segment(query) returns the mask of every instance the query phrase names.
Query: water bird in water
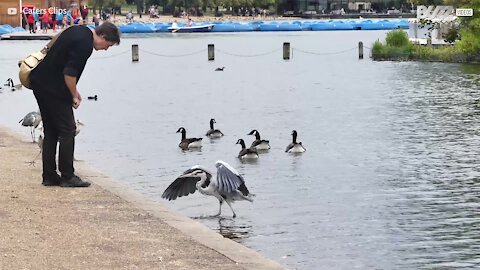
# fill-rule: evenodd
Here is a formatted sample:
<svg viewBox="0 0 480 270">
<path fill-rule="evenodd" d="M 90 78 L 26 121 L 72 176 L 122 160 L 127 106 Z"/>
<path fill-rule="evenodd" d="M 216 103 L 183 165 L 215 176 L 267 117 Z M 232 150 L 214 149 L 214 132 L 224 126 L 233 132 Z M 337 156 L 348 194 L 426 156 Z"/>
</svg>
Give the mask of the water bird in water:
<svg viewBox="0 0 480 270">
<path fill-rule="evenodd" d="M 3 85 L 6 86 L 10 87 L 11 91 L 14 91 L 22 89 L 22 85 L 21 84 L 17 84 L 15 85 L 12 78 L 8 78 L 10 79 L 7 79 L 7 83 Z"/>
<path fill-rule="evenodd" d="M 297 136 L 297 131 L 295 130 L 293 130 L 291 136 L 292 134 L 292 143 L 289 144 L 286 149 L 285 152 L 292 153 L 302 153 L 306 151 L 306 150 L 302 144 L 302 142 L 296 142 Z"/>
<path fill-rule="evenodd" d="M 186 138 L 186 132 L 185 128 L 181 127 L 177 130 L 176 134 L 177 133 L 181 133 L 182 135 L 181 142 L 179 143 L 179 147 L 185 150 L 191 148 L 201 148 L 202 146 L 201 144 L 202 138 Z"/>
<path fill-rule="evenodd" d="M 224 71 L 224 67 L 225 69 L 224 65 L 223 67 L 218 67 L 214 70 L 217 71 Z"/>
<path fill-rule="evenodd" d="M 240 144 L 242 148 L 239 153 L 238 156 L 238 158 L 242 160 L 249 159 L 257 159 L 259 158 L 258 154 L 256 150 L 250 148 L 246 148 L 245 143 L 243 139 L 239 139 L 236 144 Z"/>
<path fill-rule="evenodd" d="M 225 135 L 218 129 L 214 129 L 214 123 L 216 123 L 215 119 L 211 118 L 213 119 L 210 119 L 210 129 L 207 131 L 206 136 L 212 138 L 219 138 Z"/>
<path fill-rule="evenodd" d="M 213 196 L 219 200 L 219 212 L 214 216 L 220 216 L 223 202 L 227 203 L 231 210 L 235 219 L 236 214 L 231 205 L 234 201 L 245 200 L 253 203 L 253 194 L 250 193 L 245 184 L 244 178 L 232 167 L 226 162 L 220 160 L 215 163 L 217 170 L 217 177 L 212 179 L 212 173 L 198 164 L 187 170 L 170 184 L 163 193 L 161 197 L 168 200 L 174 200 L 178 197 L 187 196 L 194 193 L 197 189 L 202 195 L 209 196 Z"/>
<path fill-rule="evenodd" d="M 35 134 L 35 130 L 39 125 L 42 120 L 42 118 L 40 112 L 36 111 L 28 113 L 24 118 L 23 118 L 18 122 L 22 124 L 22 126 L 30 127 L 31 134 L 33 142 L 35 142 L 35 138 L 36 138 Z"/>
<path fill-rule="evenodd" d="M 98 98 L 98 96 L 96 95 L 92 96 L 88 96 L 88 98 L 87 96 L 88 100 L 95 100 L 95 102 Z"/>
<path fill-rule="evenodd" d="M 258 131 L 254 129 L 249 133 L 246 135 L 255 135 L 256 138 L 252 143 L 250 147 L 250 148 L 258 150 L 268 150 L 271 148 L 269 144 L 269 140 L 262 140 Z"/>
</svg>

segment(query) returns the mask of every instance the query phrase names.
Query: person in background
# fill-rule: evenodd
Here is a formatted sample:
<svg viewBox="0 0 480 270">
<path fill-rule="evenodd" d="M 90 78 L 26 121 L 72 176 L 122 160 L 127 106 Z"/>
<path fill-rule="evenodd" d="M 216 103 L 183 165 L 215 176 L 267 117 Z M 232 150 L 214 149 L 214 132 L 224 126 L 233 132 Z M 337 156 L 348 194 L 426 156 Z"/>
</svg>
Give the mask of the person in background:
<svg viewBox="0 0 480 270">
<path fill-rule="evenodd" d="M 51 17 L 48 12 L 44 12 L 46 13 L 43 13 L 41 17 L 42 27 L 42 31 L 43 33 L 47 33 L 48 28 L 49 26 L 49 22 L 51 19 Z"/>
<path fill-rule="evenodd" d="M 82 18 L 84 22 L 84 24 L 87 24 L 88 22 L 88 18 L 87 20 L 88 16 L 89 10 L 87 5 L 85 4 L 80 7 L 80 13 Z"/>
<path fill-rule="evenodd" d="M 95 26 L 95 27 L 99 26 L 99 18 L 94 15 L 92 19 Z"/>
<path fill-rule="evenodd" d="M 36 33 L 35 27 L 36 29 L 35 22 L 35 18 L 33 14 L 34 13 L 30 13 L 28 16 L 27 20 L 29 28 L 29 32 L 32 33 Z"/>
<path fill-rule="evenodd" d="M 64 26 L 63 19 L 64 15 L 63 13 L 59 11 L 56 15 L 57 25 L 59 29 L 63 29 L 63 24 Z"/>
<path fill-rule="evenodd" d="M 57 14 L 53 13 L 49 16 L 51 16 L 51 23 L 52 29 L 55 33 L 57 26 L 57 22 L 56 15 Z"/>
<path fill-rule="evenodd" d="M 93 30 L 83 25 L 71 26 L 60 33 L 57 39 L 44 58 L 30 74 L 31 85 L 41 113 L 44 130 L 44 137 L 42 155 L 42 185 L 47 186 L 76 187 L 89 187 L 90 183 L 83 180 L 75 174 L 73 162 L 75 143 L 76 122 L 74 116 L 73 109 L 78 109 L 81 104 L 82 100 L 77 84 L 84 70 L 86 64 L 93 50 L 105 50 L 114 45 L 120 43 L 120 32 L 114 24 L 108 22 L 104 22 Z M 57 144 L 59 145 L 58 168 L 60 176 L 57 172 L 56 154 Z"/>
</svg>

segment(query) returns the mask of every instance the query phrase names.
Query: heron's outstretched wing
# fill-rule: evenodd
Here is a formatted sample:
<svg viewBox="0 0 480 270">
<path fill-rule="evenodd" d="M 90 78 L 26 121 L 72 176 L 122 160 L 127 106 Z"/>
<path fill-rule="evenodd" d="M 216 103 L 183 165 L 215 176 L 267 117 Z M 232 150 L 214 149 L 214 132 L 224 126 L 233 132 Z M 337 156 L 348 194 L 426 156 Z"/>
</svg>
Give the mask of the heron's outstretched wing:
<svg viewBox="0 0 480 270">
<path fill-rule="evenodd" d="M 217 185 L 219 193 L 230 193 L 236 191 L 240 186 L 244 186 L 244 180 L 242 176 L 232 167 L 228 163 L 221 161 L 216 161 L 217 173 Z"/>
<path fill-rule="evenodd" d="M 164 192 L 161 197 L 168 200 L 174 200 L 178 197 L 186 196 L 193 193 L 197 190 L 196 183 L 206 176 L 208 172 L 198 166 L 194 166 L 175 179 L 167 188 Z"/>
</svg>

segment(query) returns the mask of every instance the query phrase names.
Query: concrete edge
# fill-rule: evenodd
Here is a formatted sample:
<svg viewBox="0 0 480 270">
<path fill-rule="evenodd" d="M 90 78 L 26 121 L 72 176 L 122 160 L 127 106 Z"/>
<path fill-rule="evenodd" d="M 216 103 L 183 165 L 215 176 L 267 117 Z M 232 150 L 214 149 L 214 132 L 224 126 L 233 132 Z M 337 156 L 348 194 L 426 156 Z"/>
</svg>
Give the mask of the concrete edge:
<svg viewBox="0 0 480 270">
<path fill-rule="evenodd" d="M 222 236 L 200 223 L 166 208 L 159 203 L 149 199 L 137 192 L 130 189 L 91 167 L 84 162 L 77 162 L 75 166 L 77 171 L 82 176 L 106 190 L 133 204 L 136 208 L 144 210 L 163 221 L 169 225 L 179 230 L 201 244 L 214 250 L 222 254 L 230 259 L 243 268 L 255 270 L 262 269 L 286 269 L 283 265 L 261 255 L 257 252 Z"/>
</svg>

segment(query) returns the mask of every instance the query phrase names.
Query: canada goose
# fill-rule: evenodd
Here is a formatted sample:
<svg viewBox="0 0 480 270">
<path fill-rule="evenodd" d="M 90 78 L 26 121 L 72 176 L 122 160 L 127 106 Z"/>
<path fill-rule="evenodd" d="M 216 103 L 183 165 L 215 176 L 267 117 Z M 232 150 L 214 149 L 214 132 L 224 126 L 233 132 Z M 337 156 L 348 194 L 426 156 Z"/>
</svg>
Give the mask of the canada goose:
<svg viewBox="0 0 480 270">
<path fill-rule="evenodd" d="M 224 71 L 224 67 L 225 69 L 224 65 L 223 67 L 218 67 L 214 70 L 217 71 Z"/>
<path fill-rule="evenodd" d="M 88 96 L 88 98 L 87 96 L 88 100 L 95 100 L 95 102 L 98 98 L 98 96 L 96 95 L 92 96 Z"/>
<path fill-rule="evenodd" d="M 33 142 L 35 142 L 35 138 L 36 138 L 35 134 L 35 130 L 39 125 L 42 120 L 42 119 L 41 115 L 39 111 L 34 111 L 27 114 L 27 115 L 18 122 L 22 124 L 22 126 L 29 127 L 30 127 L 31 134 Z"/>
<path fill-rule="evenodd" d="M 179 142 L 179 147 L 185 150 L 185 149 L 194 148 L 198 148 L 202 147 L 201 144 L 202 138 L 186 138 L 186 132 L 185 128 L 181 127 L 177 130 L 176 134 L 177 133 L 182 133 L 182 138 L 180 144 Z"/>
<path fill-rule="evenodd" d="M 235 219 L 236 215 L 231 205 L 232 202 L 242 200 L 253 202 L 253 194 L 250 193 L 245 184 L 243 177 L 232 167 L 226 162 L 220 160 L 215 163 L 217 170 L 217 177 L 212 179 L 212 174 L 206 169 L 199 165 L 196 165 L 187 170 L 170 184 L 163 193 L 161 197 L 168 200 L 174 200 L 178 197 L 187 196 L 194 193 L 197 189 L 202 194 L 206 196 L 213 196 L 217 198 L 219 202 L 219 212 L 214 216 L 220 216 L 222 204 L 225 200 L 231 210 Z"/>
<path fill-rule="evenodd" d="M 302 153 L 306 151 L 307 150 L 303 147 L 302 142 L 296 142 L 297 136 L 297 131 L 295 130 L 293 130 L 291 136 L 292 134 L 292 143 L 289 144 L 286 149 L 285 152 L 292 153 Z"/>
<path fill-rule="evenodd" d="M 269 144 L 269 140 L 262 140 L 258 131 L 254 129 L 249 133 L 246 135 L 255 135 L 256 139 L 252 143 L 250 147 L 250 148 L 258 150 L 268 150 L 271 148 Z"/>
<path fill-rule="evenodd" d="M 22 84 L 17 84 L 15 85 L 12 78 L 8 78 L 10 79 L 7 79 L 7 83 L 3 85 L 5 86 L 9 86 L 12 92 L 13 91 L 14 91 L 22 89 Z"/>
<path fill-rule="evenodd" d="M 225 135 L 218 129 L 214 129 L 214 123 L 216 123 L 215 119 L 211 118 L 213 119 L 210 119 L 210 130 L 207 131 L 206 136 L 212 138 L 219 138 Z"/>
<path fill-rule="evenodd" d="M 236 144 L 240 144 L 242 147 L 241 151 L 239 152 L 238 157 L 240 159 L 257 159 L 259 158 L 258 154 L 256 150 L 250 148 L 246 148 L 245 143 L 243 139 L 239 139 Z"/>
</svg>

